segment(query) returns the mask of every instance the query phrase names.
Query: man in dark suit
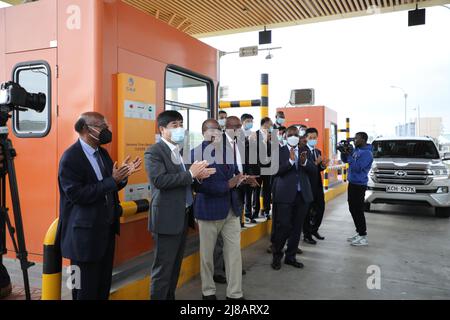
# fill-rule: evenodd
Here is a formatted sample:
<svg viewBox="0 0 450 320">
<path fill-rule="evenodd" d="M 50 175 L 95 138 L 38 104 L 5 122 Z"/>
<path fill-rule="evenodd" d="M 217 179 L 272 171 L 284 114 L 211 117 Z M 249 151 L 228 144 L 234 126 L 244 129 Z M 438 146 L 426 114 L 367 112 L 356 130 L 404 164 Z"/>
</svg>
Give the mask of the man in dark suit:
<svg viewBox="0 0 450 320">
<path fill-rule="evenodd" d="M 314 165 L 308 174 L 312 189 L 314 199 L 305 218 L 304 227 L 304 241 L 310 244 L 316 244 L 316 241 L 311 237 L 313 236 L 320 241 L 326 239 L 320 235 L 318 231 L 322 222 L 325 209 L 325 205 L 323 185 L 321 172 L 325 170 L 329 163 L 328 159 L 323 160 L 321 151 L 316 148 L 318 137 L 318 130 L 315 128 L 308 128 L 305 133 L 307 145 L 300 150 L 307 152 L 307 157 L 309 162 Z"/>
<path fill-rule="evenodd" d="M 279 169 L 274 179 L 273 185 L 274 219 L 273 223 L 275 224 L 273 231 L 272 244 L 273 257 L 272 268 L 278 271 L 281 267 L 281 260 L 283 257 L 283 249 L 287 241 L 288 241 L 284 262 L 297 268 L 303 268 L 303 263 L 296 261 L 296 256 L 303 224 L 309 206 L 313 199 L 311 190 L 311 186 L 306 172 L 309 168 L 306 152 L 300 152 L 298 145 L 300 140 L 298 128 L 294 126 L 287 128 L 287 146 L 280 147 L 279 158 Z"/>
<path fill-rule="evenodd" d="M 271 161 L 270 163 L 271 155 L 271 135 L 273 131 L 273 123 L 271 119 L 266 117 L 261 120 L 261 128 L 256 133 L 258 160 L 258 164 L 260 168 L 261 172 L 260 179 L 262 183 L 263 210 L 263 214 L 267 220 L 271 219 L 270 215 L 272 199 L 272 193 L 271 195 L 272 185 L 272 175 L 268 174 L 262 174 L 265 169 L 271 168 Z"/>
<path fill-rule="evenodd" d="M 149 229 L 152 233 L 155 247 L 154 261 L 151 273 L 151 300 L 174 300 L 177 283 L 183 258 L 188 226 L 195 227 L 192 211 L 193 200 L 192 185 L 196 179 L 205 179 L 210 176 L 211 170 L 207 169 L 207 161 L 195 162 L 191 165 L 185 164 L 181 153 L 185 140 L 185 131 L 183 127 L 183 117 L 179 112 L 170 110 L 161 113 L 157 118 L 157 122 L 161 135 L 161 141 L 147 149 L 145 153 L 145 164 L 150 183 L 151 195 Z M 188 150 L 187 159 L 190 155 Z"/>
<path fill-rule="evenodd" d="M 120 227 L 119 218 L 122 214 L 117 192 L 126 186 L 128 177 L 139 170 L 142 162 L 139 158 L 132 162 L 127 158 L 120 168 L 112 160 L 107 151 L 101 145 L 109 144 L 112 140 L 112 134 L 109 130 L 107 121 L 101 114 L 93 112 L 82 114 L 75 125 L 75 129 L 79 135 L 79 140 L 64 152 L 60 162 L 58 175 L 60 196 L 60 216 L 57 233 L 57 241 L 60 245 L 62 256 L 71 260 L 71 265 L 76 268 L 74 276 L 80 276 L 79 286 L 75 285 L 72 291 L 74 300 L 107 300 L 110 292 L 115 244 L 115 237 L 119 232 Z"/>
</svg>

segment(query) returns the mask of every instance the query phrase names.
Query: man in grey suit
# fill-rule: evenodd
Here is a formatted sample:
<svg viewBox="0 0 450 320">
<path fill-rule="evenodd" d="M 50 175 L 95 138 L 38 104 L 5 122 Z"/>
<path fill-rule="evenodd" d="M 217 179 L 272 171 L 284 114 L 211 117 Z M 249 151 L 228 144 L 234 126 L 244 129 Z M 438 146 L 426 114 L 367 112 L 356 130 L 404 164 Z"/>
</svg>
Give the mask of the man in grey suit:
<svg viewBox="0 0 450 320">
<path fill-rule="evenodd" d="M 161 135 L 161 141 L 147 149 L 145 153 L 145 165 L 149 179 L 152 198 L 150 208 L 149 229 L 152 233 L 155 247 L 155 254 L 151 274 L 151 300 L 174 300 L 177 283 L 183 258 L 188 226 L 195 227 L 192 213 L 193 195 L 191 186 L 196 179 L 200 180 L 208 178 L 215 171 L 207 168 L 208 162 L 195 162 L 191 165 L 184 164 L 181 152 L 185 138 L 185 131 L 183 127 L 183 117 L 178 111 L 165 111 L 158 116 L 157 122 Z"/>
</svg>

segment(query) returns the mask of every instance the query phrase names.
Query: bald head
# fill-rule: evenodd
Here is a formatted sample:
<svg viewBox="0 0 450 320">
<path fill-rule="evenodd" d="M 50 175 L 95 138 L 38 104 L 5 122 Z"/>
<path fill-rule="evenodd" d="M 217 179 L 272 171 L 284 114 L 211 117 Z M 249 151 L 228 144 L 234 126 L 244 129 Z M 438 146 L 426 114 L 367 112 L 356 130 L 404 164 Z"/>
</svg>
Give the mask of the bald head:
<svg viewBox="0 0 450 320">
<path fill-rule="evenodd" d="M 202 127 L 202 131 L 203 135 L 209 130 L 220 130 L 220 126 L 217 120 L 213 119 L 209 119 L 205 121 L 204 120 Z"/>
<path fill-rule="evenodd" d="M 78 120 L 75 125 L 75 129 L 80 135 L 87 131 L 88 131 L 88 126 L 98 127 L 102 127 L 107 126 L 107 123 L 105 117 L 101 114 L 97 112 L 88 112 L 81 114 Z"/>
<path fill-rule="evenodd" d="M 227 118 L 226 123 L 226 129 L 229 130 L 236 130 L 241 129 L 242 125 L 242 124 L 239 118 L 235 116 L 231 116 Z"/>
</svg>

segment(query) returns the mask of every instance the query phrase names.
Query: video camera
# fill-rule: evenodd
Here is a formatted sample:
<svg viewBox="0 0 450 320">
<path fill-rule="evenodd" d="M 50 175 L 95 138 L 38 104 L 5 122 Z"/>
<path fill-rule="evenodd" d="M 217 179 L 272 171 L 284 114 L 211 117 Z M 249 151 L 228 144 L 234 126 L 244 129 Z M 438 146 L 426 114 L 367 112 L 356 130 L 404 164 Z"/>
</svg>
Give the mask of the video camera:
<svg viewBox="0 0 450 320">
<path fill-rule="evenodd" d="M 27 109 L 31 109 L 37 112 L 41 112 L 45 109 L 46 103 L 46 95 L 43 93 L 36 93 L 38 94 L 29 93 L 22 87 L 18 84 L 12 81 L 1 84 L 0 89 L 0 113 L 8 113 L 14 110 L 23 111 L 27 111 Z"/>
<path fill-rule="evenodd" d="M 337 146 L 337 150 L 344 154 L 350 154 L 353 152 L 354 148 L 353 143 L 354 143 L 354 139 L 353 138 L 351 139 L 343 140 L 339 142 Z"/>
</svg>

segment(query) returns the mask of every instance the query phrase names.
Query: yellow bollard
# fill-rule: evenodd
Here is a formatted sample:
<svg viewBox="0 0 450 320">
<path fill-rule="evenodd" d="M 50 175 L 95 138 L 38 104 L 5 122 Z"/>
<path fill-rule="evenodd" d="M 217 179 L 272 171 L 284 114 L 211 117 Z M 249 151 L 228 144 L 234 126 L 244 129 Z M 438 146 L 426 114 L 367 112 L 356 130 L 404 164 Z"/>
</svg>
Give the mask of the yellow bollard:
<svg viewBox="0 0 450 320">
<path fill-rule="evenodd" d="M 325 190 L 328 190 L 329 188 L 329 170 L 327 167 L 324 172 L 324 186 Z"/>
<path fill-rule="evenodd" d="M 44 241 L 44 257 L 42 281 L 42 300 L 61 300 L 62 265 L 62 259 L 59 248 L 55 245 L 56 235 L 58 224 L 58 219 L 56 219 L 51 225 L 46 234 Z"/>
</svg>

